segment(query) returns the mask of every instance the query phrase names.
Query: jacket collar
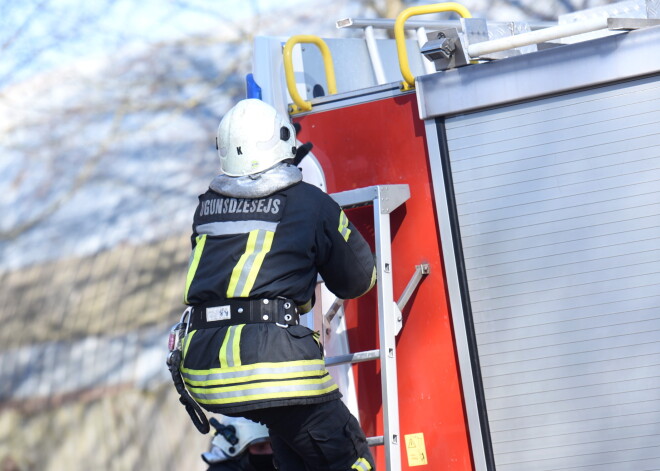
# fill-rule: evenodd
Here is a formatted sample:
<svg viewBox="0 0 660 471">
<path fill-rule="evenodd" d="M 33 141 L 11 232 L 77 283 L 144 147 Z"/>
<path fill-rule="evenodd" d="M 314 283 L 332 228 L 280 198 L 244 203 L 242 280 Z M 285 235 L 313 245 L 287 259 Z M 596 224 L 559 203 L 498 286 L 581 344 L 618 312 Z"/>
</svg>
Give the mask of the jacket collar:
<svg viewBox="0 0 660 471">
<path fill-rule="evenodd" d="M 285 163 L 281 163 L 277 165 L 257 174 L 238 177 L 233 177 L 222 174 L 215 177 L 210 184 L 210 189 L 221 195 L 240 198 L 258 198 L 270 195 L 278 191 L 296 184 L 302 180 L 302 173 L 300 169 L 293 165 Z"/>
</svg>

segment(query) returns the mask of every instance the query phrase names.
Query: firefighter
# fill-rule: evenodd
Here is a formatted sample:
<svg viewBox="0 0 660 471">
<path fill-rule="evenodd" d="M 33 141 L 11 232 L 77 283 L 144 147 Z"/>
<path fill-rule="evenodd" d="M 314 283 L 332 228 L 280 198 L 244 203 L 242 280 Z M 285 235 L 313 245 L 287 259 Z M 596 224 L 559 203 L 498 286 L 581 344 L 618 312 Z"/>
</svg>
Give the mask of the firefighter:
<svg viewBox="0 0 660 471">
<path fill-rule="evenodd" d="M 231 416 L 241 416 L 266 425 L 269 430 L 276 463 L 281 471 L 319 471 L 374 470 L 374 462 L 359 424 L 343 403 L 337 386 L 326 369 L 318 333 L 299 324 L 299 316 L 311 311 L 318 273 L 329 290 L 342 299 L 357 298 L 372 288 L 376 277 L 374 258 L 369 246 L 338 205 L 320 189 L 303 181 L 301 172 L 293 162 L 297 154 L 295 130 L 290 121 L 264 102 L 247 98 L 234 106 L 220 121 L 216 140 L 222 173 L 212 180 L 208 191 L 200 196 L 193 220 L 192 250 L 183 301 L 193 308 L 184 344 L 181 374 L 192 397 L 208 411 Z"/>
<path fill-rule="evenodd" d="M 272 452 L 267 427 L 243 418 L 221 417 L 219 421 L 211 417 L 210 422 L 216 432 L 211 442 L 211 448 L 208 452 L 202 453 L 202 458 L 209 466 L 208 471 L 275 471 Z"/>
</svg>

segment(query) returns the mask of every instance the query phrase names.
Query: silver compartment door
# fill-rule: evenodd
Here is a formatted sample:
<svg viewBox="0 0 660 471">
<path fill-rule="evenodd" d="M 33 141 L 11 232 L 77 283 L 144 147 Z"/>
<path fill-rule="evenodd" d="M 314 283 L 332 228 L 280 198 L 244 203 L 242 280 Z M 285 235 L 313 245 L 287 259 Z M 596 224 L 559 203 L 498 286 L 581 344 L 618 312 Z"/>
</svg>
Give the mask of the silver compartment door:
<svg viewBox="0 0 660 471">
<path fill-rule="evenodd" d="M 564 470 L 617 471 L 660 469 L 660 80 L 658 76 L 450 118 L 445 123 L 459 230 L 495 462 L 498 471 Z"/>
</svg>

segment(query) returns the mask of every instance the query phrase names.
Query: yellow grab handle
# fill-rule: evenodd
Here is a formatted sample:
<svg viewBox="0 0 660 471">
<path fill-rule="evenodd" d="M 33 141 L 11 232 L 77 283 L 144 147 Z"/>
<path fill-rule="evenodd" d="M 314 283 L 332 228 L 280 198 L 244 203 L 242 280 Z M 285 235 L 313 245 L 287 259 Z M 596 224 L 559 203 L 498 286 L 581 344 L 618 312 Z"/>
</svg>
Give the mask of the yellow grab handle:
<svg viewBox="0 0 660 471">
<path fill-rule="evenodd" d="M 286 82 L 289 93 L 297 107 L 293 107 L 293 112 L 302 111 L 310 111 L 312 108 L 311 102 L 303 100 L 297 90 L 293 68 L 292 52 L 295 45 L 299 43 L 308 43 L 315 44 L 319 49 L 322 55 L 325 69 L 326 79 L 329 94 L 336 94 L 337 92 L 334 68 L 330 51 L 326 43 L 320 37 L 312 35 L 297 35 L 289 38 L 285 44 L 283 51 L 284 66 Z"/>
<path fill-rule="evenodd" d="M 462 18 L 471 18 L 472 16 L 468 9 L 462 5 L 454 2 L 442 3 L 418 6 L 405 9 L 397 16 L 394 26 L 394 32 L 399 62 L 401 72 L 404 79 L 402 83 L 402 89 L 407 90 L 414 88 L 415 79 L 410 70 L 407 52 L 405 42 L 404 25 L 408 18 L 419 15 L 449 11 L 457 12 Z"/>
</svg>

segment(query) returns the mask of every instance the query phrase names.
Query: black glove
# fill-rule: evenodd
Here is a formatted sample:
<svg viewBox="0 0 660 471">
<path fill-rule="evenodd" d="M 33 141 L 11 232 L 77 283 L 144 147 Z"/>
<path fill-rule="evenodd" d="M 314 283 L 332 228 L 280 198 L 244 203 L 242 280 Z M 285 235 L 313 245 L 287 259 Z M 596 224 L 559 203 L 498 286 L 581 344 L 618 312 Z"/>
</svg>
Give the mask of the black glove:
<svg viewBox="0 0 660 471">
<path fill-rule="evenodd" d="M 298 166 L 304 157 L 310 152 L 314 145 L 310 142 L 305 142 L 307 143 L 303 144 L 296 149 L 295 154 L 293 161 L 294 165 Z M 293 124 L 296 134 L 300 132 L 301 128 L 301 124 L 295 121 Z"/>
<path fill-rule="evenodd" d="M 294 166 L 298 166 L 304 157 L 310 152 L 314 145 L 310 142 L 305 142 L 307 143 L 301 145 L 301 146 L 297 147 L 293 161 Z"/>
</svg>

